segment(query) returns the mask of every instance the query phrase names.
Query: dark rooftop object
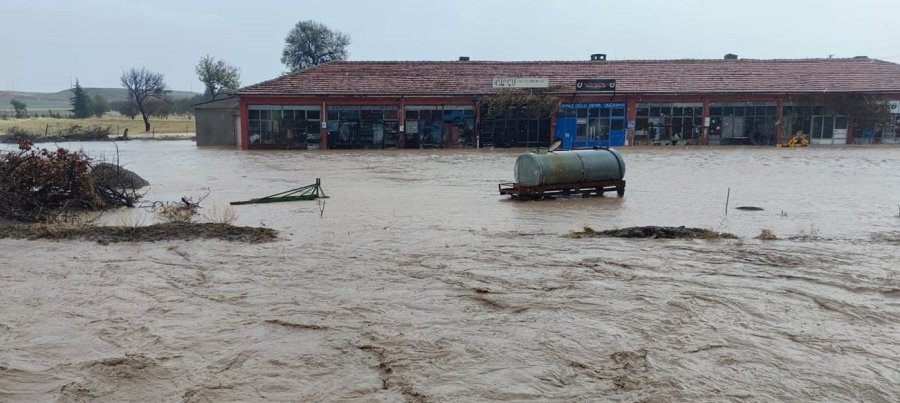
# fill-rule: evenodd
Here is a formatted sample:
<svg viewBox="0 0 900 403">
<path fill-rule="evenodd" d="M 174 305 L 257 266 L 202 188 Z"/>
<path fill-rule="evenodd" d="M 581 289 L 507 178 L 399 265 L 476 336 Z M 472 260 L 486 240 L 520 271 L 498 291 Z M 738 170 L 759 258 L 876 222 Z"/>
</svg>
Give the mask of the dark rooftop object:
<svg viewBox="0 0 900 403">
<path fill-rule="evenodd" d="M 734 60 L 630 60 L 597 62 L 593 61 L 534 61 L 512 62 L 484 61 L 457 62 L 411 61 L 346 61 L 330 63 L 246 87 L 236 93 L 240 96 L 294 96 L 343 95 L 354 96 L 405 95 L 469 96 L 498 92 L 491 84 L 494 77 L 548 77 L 552 86 L 562 92 L 574 92 L 576 79 L 608 78 L 617 80 L 617 94 L 669 94 L 810 93 L 833 92 L 856 93 L 900 93 L 900 65 L 875 59 L 834 58 L 830 59 Z"/>
</svg>

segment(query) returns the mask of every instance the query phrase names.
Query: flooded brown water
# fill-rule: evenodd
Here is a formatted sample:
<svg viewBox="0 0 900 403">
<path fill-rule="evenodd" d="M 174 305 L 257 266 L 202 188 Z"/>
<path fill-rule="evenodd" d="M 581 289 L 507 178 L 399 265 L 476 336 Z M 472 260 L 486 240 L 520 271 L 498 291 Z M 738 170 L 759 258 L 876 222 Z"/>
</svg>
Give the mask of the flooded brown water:
<svg viewBox="0 0 900 403">
<path fill-rule="evenodd" d="M 211 192 L 206 206 L 222 205 L 306 185 L 321 177 L 328 198 L 321 213 L 317 201 L 239 206 L 237 224 L 267 226 L 281 231 L 280 241 L 260 245 L 207 241 L 101 245 L 87 242 L 0 240 L 0 401 L 488 401 L 646 401 L 899 401 L 900 385 L 900 148 L 718 149 L 625 149 L 627 189 L 625 197 L 516 202 L 498 196 L 497 183 L 511 180 L 516 152 L 479 151 L 246 152 L 195 148 L 191 142 L 132 142 L 120 144 L 122 162 L 152 183 L 149 200 L 171 200 Z M 642 225 L 684 225 L 730 232 L 745 238 L 739 241 L 572 239 L 561 236 L 586 224 L 597 229 Z M 763 228 L 793 239 L 765 242 L 752 239 Z M 108 144 L 80 144 L 93 155 L 114 155 Z M 759 206 L 765 211 L 735 211 L 736 206 Z M 113 213 L 104 221 L 135 221 Z M 731 187 L 731 208 L 725 217 L 725 197 Z"/>
</svg>

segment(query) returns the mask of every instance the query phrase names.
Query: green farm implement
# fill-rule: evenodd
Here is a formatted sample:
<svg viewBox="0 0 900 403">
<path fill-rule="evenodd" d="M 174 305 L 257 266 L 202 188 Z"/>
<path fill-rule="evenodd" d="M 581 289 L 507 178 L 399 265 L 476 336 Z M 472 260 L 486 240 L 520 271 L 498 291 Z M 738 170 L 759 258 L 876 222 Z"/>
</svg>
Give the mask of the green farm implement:
<svg viewBox="0 0 900 403">
<path fill-rule="evenodd" d="M 318 177 L 314 184 L 263 197 L 243 201 L 231 202 L 230 205 L 238 205 L 253 204 L 268 203 L 285 202 L 307 200 L 313 200 L 319 198 L 327 198 L 321 186 L 321 182 Z"/>
</svg>

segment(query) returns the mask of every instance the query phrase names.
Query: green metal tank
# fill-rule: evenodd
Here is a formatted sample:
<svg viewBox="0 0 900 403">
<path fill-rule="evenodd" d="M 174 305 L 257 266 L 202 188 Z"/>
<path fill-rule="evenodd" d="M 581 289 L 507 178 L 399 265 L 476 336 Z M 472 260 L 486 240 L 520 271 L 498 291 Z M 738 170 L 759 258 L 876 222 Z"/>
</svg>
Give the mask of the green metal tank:
<svg viewBox="0 0 900 403">
<path fill-rule="evenodd" d="M 625 171 L 625 166 L 620 154 L 612 149 L 599 149 L 595 150 L 583 150 L 542 153 L 529 153 L 520 155 L 517 159 L 514 168 L 516 185 L 524 187 L 593 182 L 611 180 L 623 180 Z"/>
</svg>

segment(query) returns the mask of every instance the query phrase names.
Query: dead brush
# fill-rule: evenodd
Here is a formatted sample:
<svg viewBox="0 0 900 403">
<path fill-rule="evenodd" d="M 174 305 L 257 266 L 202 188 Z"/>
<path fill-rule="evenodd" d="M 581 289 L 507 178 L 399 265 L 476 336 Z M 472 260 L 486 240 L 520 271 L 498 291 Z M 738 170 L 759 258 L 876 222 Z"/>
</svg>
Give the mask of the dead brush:
<svg viewBox="0 0 900 403">
<path fill-rule="evenodd" d="M 199 204 L 195 204 L 187 201 L 183 198 L 181 202 L 161 202 L 157 207 L 156 216 L 162 223 L 187 224 L 194 222 L 194 220 L 199 213 L 200 208 Z"/>
<path fill-rule="evenodd" d="M 130 212 L 119 212 L 116 218 L 117 226 L 134 230 L 138 228 L 143 227 L 147 224 L 147 216 L 143 214 L 134 214 Z"/>
<path fill-rule="evenodd" d="M 235 209 L 229 205 L 225 207 L 215 206 L 207 210 L 203 217 L 206 222 L 221 224 L 226 224 L 230 225 L 234 223 L 237 218 L 237 213 Z"/>
<path fill-rule="evenodd" d="M 762 229 L 759 235 L 758 235 L 754 238 L 757 239 L 765 241 L 778 240 L 778 238 L 774 232 L 768 229 Z"/>
<path fill-rule="evenodd" d="M 156 202 L 143 206 L 156 215 L 158 221 L 162 223 L 177 224 L 190 224 L 196 222 L 196 218 L 200 215 L 201 203 L 208 197 L 210 193 L 209 189 L 206 189 L 206 193 L 195 202 L 191 197 L 184 196 L 177 202 L 170 201 Z"/>
</svg>

